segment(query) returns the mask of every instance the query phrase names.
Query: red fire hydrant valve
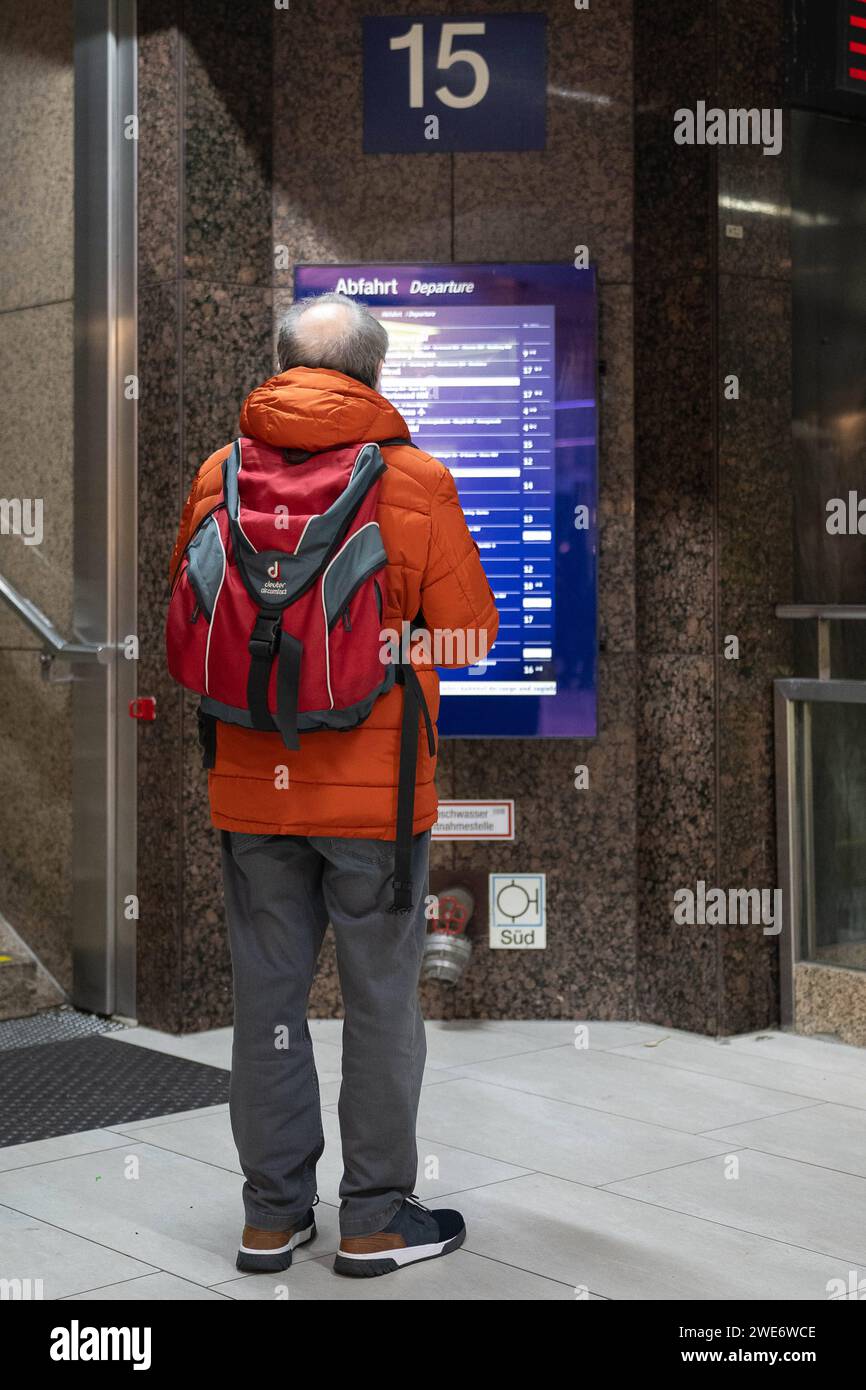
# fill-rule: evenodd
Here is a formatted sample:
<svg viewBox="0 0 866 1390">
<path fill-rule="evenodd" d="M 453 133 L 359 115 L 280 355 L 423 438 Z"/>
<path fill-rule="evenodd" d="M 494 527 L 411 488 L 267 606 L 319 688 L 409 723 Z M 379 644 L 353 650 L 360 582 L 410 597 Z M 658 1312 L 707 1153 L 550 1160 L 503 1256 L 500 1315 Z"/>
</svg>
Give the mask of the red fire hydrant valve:
<svg viewBox="0 0 866 1390">
<path fill-rule="evenodd" d="M 129 714 L 132 718 L 147 722 L 153 722 L 156 718 L 156 697 L 137 697 L 129 702 Z"/>
</svg>

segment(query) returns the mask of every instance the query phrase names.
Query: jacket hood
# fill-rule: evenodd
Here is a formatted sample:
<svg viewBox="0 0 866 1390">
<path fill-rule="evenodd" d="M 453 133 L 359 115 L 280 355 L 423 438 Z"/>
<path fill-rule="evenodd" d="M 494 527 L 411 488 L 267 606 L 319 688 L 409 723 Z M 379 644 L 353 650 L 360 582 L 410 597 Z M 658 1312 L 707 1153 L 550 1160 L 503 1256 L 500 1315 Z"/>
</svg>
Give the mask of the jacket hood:
<svg viewBox="0 0 866 1390">
<path fill-rule="evenodd" d="M 341 373 L 329 369 L 297 367 L 272 377 L 250 393 L 241 409 L 240 424 L 242 433 L 278 447 L 317 451 L 349 444 L 379 441 L 396 437 L 409 437 L 409 430 L 399 412 L 375 390 Z"/>
</svg>

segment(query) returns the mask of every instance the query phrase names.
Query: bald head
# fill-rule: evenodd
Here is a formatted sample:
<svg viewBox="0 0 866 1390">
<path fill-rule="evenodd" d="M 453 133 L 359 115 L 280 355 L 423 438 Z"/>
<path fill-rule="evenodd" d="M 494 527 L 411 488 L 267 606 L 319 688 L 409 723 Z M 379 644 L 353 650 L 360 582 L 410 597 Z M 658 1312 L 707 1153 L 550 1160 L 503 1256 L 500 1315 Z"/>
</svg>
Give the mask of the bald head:
<svg viewBox="0 0 866 1390">
<path fill-rule="evenodd" d="M 379 374 L 388 348 L 388 335 L 383 326 L 358 302 L 342 294 L 330 293 L 315 298 L 296 301 L 289 309 L 280 326 L 277 348 L 280 370 L 285 371 L 295 366 L 322 367 L 341 372 L 377 390 Z"/>
</svg>

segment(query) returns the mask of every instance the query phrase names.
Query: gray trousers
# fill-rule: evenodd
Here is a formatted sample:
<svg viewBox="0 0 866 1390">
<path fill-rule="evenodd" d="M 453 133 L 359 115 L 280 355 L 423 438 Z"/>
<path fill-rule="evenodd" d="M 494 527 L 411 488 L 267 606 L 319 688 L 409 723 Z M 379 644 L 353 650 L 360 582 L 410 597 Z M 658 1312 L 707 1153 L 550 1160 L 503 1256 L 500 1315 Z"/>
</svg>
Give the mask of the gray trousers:
<svg viewBox="0 0 866 1390">
<path fill-rule="evenodd" d="M 233 971 L 234 1023 L 230 1101 L 232 1131 L 245 1177 L 243 1196 L 247 1224 L 278 1231 L 296 1225 L 311 1206 L 316 1190 L 316 1164 L 324 1149 L 319 1090 L 306 1011 L 317 959 L 328 921 L 333 925 L 344 1011 L 341 1091 L 338 1106 L 344 1171 L 340 1187 L 340 1229 L 347 1236 L 381 1231 L 414 1187 L 417 1172 L 416 1117 L 426 1054 L 425 1032 L 417 992 L 426 929 L 425 900 L 428 891 L 429 831 L 415 836 L 413 852 L 413 911 L 406 916 L 387 912 L 392 897 L 393 841 L 249 834 L 221 831 L 225 907 Z"/>
</svg>

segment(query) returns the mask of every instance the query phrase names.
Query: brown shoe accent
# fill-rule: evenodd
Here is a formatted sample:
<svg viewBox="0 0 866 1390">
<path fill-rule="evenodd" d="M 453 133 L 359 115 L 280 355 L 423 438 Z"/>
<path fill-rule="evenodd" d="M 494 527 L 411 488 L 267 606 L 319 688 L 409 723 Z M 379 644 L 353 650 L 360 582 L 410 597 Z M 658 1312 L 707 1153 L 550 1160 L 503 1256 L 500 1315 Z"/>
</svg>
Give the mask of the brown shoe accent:
<svg viewBox="0 0 866 1390">
<path fill-rule="evenodd" d="M 286 1245 L 294 1233 L 295 1228 L 290 1228 L 285 1231 L 265 1231 L 245 1224 L 241 1244 L 248 1249 L 259 1250 L 265 1252 L 281 1248 Z"/>
<path fill-rule="evenodd" d="M 392 1249 L 405 1248 L 406 1242 L 404 1237 L 396 1233 L 389 1233 L 379 1232 L 367 1236 L 351 1237 L 342 1236 L 339 1249 L 342 1253 L 351 1254 L 373 1254 Z"/>
</svg>

